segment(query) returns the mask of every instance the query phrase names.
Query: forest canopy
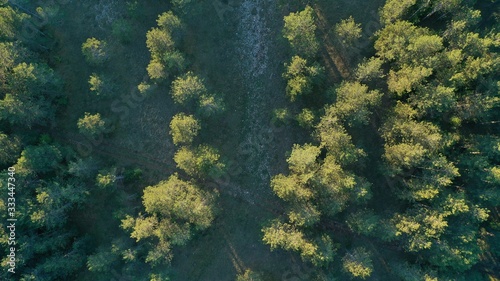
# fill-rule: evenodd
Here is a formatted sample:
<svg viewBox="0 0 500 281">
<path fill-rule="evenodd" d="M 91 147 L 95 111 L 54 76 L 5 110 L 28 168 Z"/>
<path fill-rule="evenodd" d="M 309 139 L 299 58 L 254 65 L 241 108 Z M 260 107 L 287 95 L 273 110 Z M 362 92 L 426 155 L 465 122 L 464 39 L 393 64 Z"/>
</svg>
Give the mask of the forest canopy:
<svg viewBox="0 0 500 281">
<path fill-rule="evenodd" d="M 499 1 L 430 0 L 318 1 L 204 1 L 196 0 L 148 1 L 86 1 L 0 1 L 0 208 L 1 280 L 62 280 L 207 281 L 218 280 L 257 281 L 286 280 L 433 280 L 500 280 L 500 75 Z"/>
</svg>

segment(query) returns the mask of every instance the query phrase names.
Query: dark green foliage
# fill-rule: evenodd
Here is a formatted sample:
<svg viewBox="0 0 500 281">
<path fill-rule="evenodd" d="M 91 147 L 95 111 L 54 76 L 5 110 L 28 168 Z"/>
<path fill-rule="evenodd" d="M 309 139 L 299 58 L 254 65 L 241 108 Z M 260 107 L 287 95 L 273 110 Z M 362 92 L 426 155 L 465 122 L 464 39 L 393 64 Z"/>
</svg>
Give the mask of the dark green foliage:
<svg viewBox="0 0 500 281">
<path fill-rule="evenodd" d="M 17 158 L 18 158 L 19 154 L 21 151 L 21 143 L 19 137 L 15 136 L 11 136 L 1 133 L 0 134 L 0 147 L 2 148 L 0 151 L 0 165 L 3 166 L 14 163 Z"/>
<path fill-rule="evenodd" d="M 56 146 L 50 145 L 43 145 L 39 146 L 28 146 L 22 151 L 21 156 L 18 160 L 16 165 L 20 171 L 27 173 L 44 173 L 52 171 L 58 166 L 62 159 L 62 155 L 60 151 Z"/>
<path fill-rule="evenodd" d="M 0 118 L 7 121 L 12 124 L 30 127 L 36 124 L 45 124 L 48 119 L 52 117 L 55 111 L 52 105 L 53 100 L 61 95 L 62 84 L 58 76 L 46 64 L 40 63 L 28 63 L 22 62 L 16 65 L 12 63 L 12 68 L 7 68 L 5 76 L 6 81 L 2 86 L 5 92 L 5 96 L 0 101 Z"/>
</svg>

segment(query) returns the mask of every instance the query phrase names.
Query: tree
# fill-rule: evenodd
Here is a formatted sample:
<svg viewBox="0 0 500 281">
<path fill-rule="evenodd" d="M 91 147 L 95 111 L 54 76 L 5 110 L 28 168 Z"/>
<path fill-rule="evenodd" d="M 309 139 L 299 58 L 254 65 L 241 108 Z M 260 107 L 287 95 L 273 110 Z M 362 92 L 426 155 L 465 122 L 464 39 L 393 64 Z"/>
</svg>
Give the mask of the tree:
<svg viewBox="0 0 500 281">
<path fill-rule="evenodd" d="M 147 67 L 147 71 L 150 78 L 154 80 L 159 80 L 163 79 L 167 77 L 167 73 L 166 73 L 164 64 L 159 60 L 155 58 L 151 60 Z"/>
<path fill-rule="evenodd" d="M 106 61 L 108 57 L 107 50 L 107 44 L 105 41 L 99 40 L 95 38 L 88 38 L 82 45 L 82 52 L 85 58 L 89 64 L 97 65 L 101 65 Z"/>
<path fill-rule="evenodd" d="M 303 202 L 307 201 L 313 197 L 312 191 L 303 184 L 296 176 L 292 175 L 287 176 L 279 174 L 272 178 L 271 183 L 271 187 L 278 197 L 286 201 L 291 202 Z"/>
<path fill-rule="evenodd" d="M 435 210 L 426 210 L 422 208 L 417 209 L 408 210 L 408 214 L 396 214 L 393 220 L 393 222 L 397 229 L 396 236 L 400 236 L 404 235 L 405 247 L 411 252 L 420 251 L 426 249 L 430 249 L 434 241 L 438 240 L 444 232 L 448 226 L 448 222 L 445 220 L 445 216 L 441 213 Z"/>
<path fill-rule="evenodd" d="M 10 136 L 0 132 L 0 166 L 3 166 L 14 163 L 19 156 L 21 149 L 21 142 L 20 138 L 14 135 Z"/>
<path fill-rule="evenodd" d="M 352 163 L 365 153 L 362 150 L 355 147 L 352 142 L 351 137 L 340 123 L 340 121 L 333 110 L 327 110 L 326 114 L 321 119 L 317 126 L 315 134 L 321 144 L 321 146 L 326 148 L 330 156 L 334 157 L 336 162 L 342 165 Z"/>
<path fill-rule="evenodd" d="M 174 74 L 176 74 L 184 70 L 186 66 L 186 62 L 184 56 L 179 51 L 175 49 L 175 46 L 180 37 L 183 27 L 183 26 L 179 18 L 170 11 L 160 15 L 157 20 L 158 27 L 150 30 L 147 34 L 146 44 L 151 54 L 151 60 L 147 68 L 150 78 L 155 80 L 160 81 Z"/>
<path fill-rule="evenodd" d="M 380 58 L 376 57 L 371 57 L 370 59 L 366 60 L 358 65 L 356 72 L 356 79 L 361 82 L 366 82 L 385 77 L 384 76 L 384 74 L 382 70 L 382 66 L 383 62 Z"/>
<path fill-rule="evenodd" d="M 85 117 L 80 118 L 78 121 L 77 125 L 80 132 L 81 133 L 85 135 L 90 137 L 94 137 L 105 132 L 106 130 L 106 124 L 104 120 L 102 120 L 101 116 L 99 113 L 93 114 L 86 112 L 84 116 Z"/>
<path fill-rule="evenodd" d="M 183 27 L 182 23 L 178 17 L 174 15 L 172 11 L 162 13 L 158 18 L 157 21 L 157 25 L 164 30 L 172 34 L 175 39 L 177 40 L 179 36 L 180 31 L 182 31 Z"/>
<path fill-rule="evenodd" d="M 187 115 L 183 113 L 180 113 L 175 115 L 170 123 L 170 133 L 173 139 L 173 143 L 177 145 L 182 144 L 191 144 L 201 128 L 199 121 L 195 119 L 193 115 Z"/>
<path fill-rule="evenodd" d="M 384 28 L 377 32 L 378 37 L 374 46 L 377 52 L 377 56 L 387 62 L 389 61 L 393 62 L 397 65 L 401 65 L 408 64 L 412 57 L 409 56 L 407 47 L 410 45 L 410 41 L 423 35 L 430 35 L 430 31 L 426 28 L 418 27 L 407 21 L 397 21 L 384 27 Z"/>
<path fill-rule="evenodd" d="M 323 68 L 316 64 L 309 66 L 307 65 L 307 61 L 299 56 L 294 56 L 289 64 L 285 64 L 286 70 L 283 77 L 287 79 L 287 86 L 286 91 L 291 101 L 295 101 L 298 96 L 303 95 L 307 95 L 311 93 L 314 85 L 317 81 L 323 74 Z"/>
<path fill-rule="evenodd" d="M 318 168 L 317 159 L 321 151 L 320 147 L 314 146 L 310 144 L 306 144 L 302 146 L 295 144 L 293 147 L 290 157 L 286 160 L 292 173 L 302 176 L 302 181 L 306 182 L 313 174 Z"/>
<path fill-rule="evenodd" d="M 457 107 L 457 98 L 454 88 L 447 87 L 440 85 L 436 86 L 431 85 L 423 87 L 419 87 L 414 95 L 411 95 L 409 99 L 410 104 L 420 112 L 430 117 L 438 116 L 447 112 Z"/>
<path fill-rule="evenodd" d="M 87 267 L 89 271 L 94 272 L 108 272 L 112 268 L 112 264 L 116 262 L 118 260 L 119 256 L 115 253 L 109 250 L 105 249 L 97 249 L 99 250 L 95 253 L 87 257 Z"/>
<path fill-rule="evenodd" d="M 360 38 L 361 38 L 362 34 L 361 24 L 355 22 L 353 17 L 351 15 L 348 19 L 344 19 L 339 23 L 335 25 L 335 32 L 342 42 L 342 43 L 346 45 L 350 45 L 354 43 Z"/>
<path fill-rule="evenodd" d="M 156 214 L 164 218 L 171 218 L 187 222 L 193 225 L 195 229 L 201 230 L 209 227 L 214 217 L 214 213 L 213 204 L 215 197 L 208 192 L 201 190 L 192 183 L 179 179 L 177 175 L 172 175 L 169 179 L 154 186 L 147 187 L 144 192 L 143 202 L 146 212 L 150 214 Z"/>
<path fill-rule="evenodd" d="M 83 178 L 81 179 L 86 179 L 95 178 L 98 171 L 99 167 L 100 166 L 98 161 L 91 157 L 89 157 L 84 159 L 80 158 L 79 158 L 74 161 L 69 162 L 68 165 L 68 173 L 76 177 Z"/>
<path fill-rule="evenodd" d="M 410 92 L 417 86 L 423 84 L 424 80 L 432 74 L 432 69 L 427 68 L 423 67 L 411 67 L 403 66 L 403 68 L 396 72 L 392 70 L 389 73 L 387 83 L 389 91 L 393 92 L 400 96 L 406 93 Z"/>
<path fill-rule="evenodd" d="M 274 221 L 271 226 L 263 228 L 264 237 L 263 238 L 264 243 L 269 244 L 272 250 L 279 248 L 295 251 L 300 253 L 301 257 L 304 261 L 309 261 L 318 266 L 327 264 L 332 261 L 335 254 L 335 250 L 330 238 L 326 235 L 313 240 L 308 239 L 305 235 L 290 224 Z"/>
<path fill-rule="evenodd" d="M 146 44 L 153 58 L 159 58 L 165 53 L 173 50 L 175 43 L 170 33 L 163 29 L 157 28 L 153 28 L 147 32 L 146 37 L 147 37 Z"/>
<path fill-rule="evenodd" d="M 112 91 L 112 86 L 108 80 L 100 75 L 95 74 L 97 73 L 93 73 L 89 78 L 90 91 L 94 93 L 98 96 L 105 96 L 109 95 Z"/>
<path fill-rule="evenodd" d="M 117 179 L 116 172 L 116 168 L 111 168 L 113 169 L 99 171 L 99 172 L 96 177 L 96 184 L 98 188 L 105 189 L 114 186 Z"/>
<path fill-rule="evenodd" d="M 350 126 L 354 126 L 362 124 L 365 125 L 368 123 L 371 113 L 369 109 L 379 104 L 381 99 L 382 95 L 379 91 L 375 90 L 368 91 L 368 87 L 358 82 L 343 82 L 336 92 L 337 95 L 337 99 L 335 104 L 331 110 L 332 114 L 336 114 L 341 120 L 345 120 Z"/>
<path fill-rule="evenodd" d="M 300 126 L 304 128 L 310 128 L 314 127 L 314 125 L 316 117 L 314 113 L 311 109 L 304 108 L 297 116 L 296 119 Z"/>
<path fill-rule="evenodd" d="M 54 109 L 52 106 L 52 102 L 55 98 L 59 97 L 62 91 L 62 84 L 60 78 L 46 64 L 40 63 L 27 63 L 23 62 L 14 66 L 6 75 L 6 82 L 3 86 L 6 94 L 0 102 L 0 118 L 8 121 L 14 125 L 20 125 L 30 127 L 37 123 L 42 125 L 54 115 Z"/>
<path fill-rule="evenodd" d="M 392 23 L 397 20 L 401 20 L 402 18 L 411 7 L 416 4 L 417 0 L 388 0 L 382 8 L 380 14 L 381 22 L 387 25 Z"/>
<path fill-rule="evenodd" d="M 122 228 L 132 230 L 131 237 L 136 239 L 138 242 L 144 239 L 152 239 L 156 241 L 154 246 L 150 248 L 146 260 L 148 262 L 157 263 L 162 259 L 169 261 L 171 258 L 171 245 L 184 245 L 191 237 L 193 232 L 204 230 L 210 226 L 214 218 L 215 214 L 214 203 L 215 197 L 212 193 L 201 190 L 191 182 L 180 180 L 177 174 L 173 174 L 167 181 L 162 181 L 156 185 L 147 187 L 144 191 L 143 202 L 147 216 L 140 215 L 138 218 L 127 216 L 122 222 Z"/>
<path fill-rule="evenodd" d="M 285 16 L 284 21 L 285 22 L 283 31 L 285 39 L 287 38 L 296 54 L 308 58 L 313 58 L 316 54 L 319 48 L 319 44 L 315 34 L 316 30 L 315 20 L 313 14 L 313 9 L 308 5 L 303 11 L 292 13 L 287 16 Z"/>
<path fill-rule="evenodd" d="M 173 81 L 172 86 L 171 93 L 172 91 L 172 96 L 175 102 L 181 104 L 186 104 L 191 101 L 195 99 L 199 99 L 203 95 L 207 94 L 207 90 L 204 84 L 202 79 L 195 75 L 191 71 L 179 77 Z"/>
<path fill-rule="evenodd" d="M 371 198 L 371 184 L 363 178 L 356 175 L 350 171 L 343 169 L 336 161 L 334 155 L 328 155 L 324 160 L 318 171 L 311 180 L 311 184 L 315 191 L 315 201 L 322 213 L 329 216 L 333 216 L 345 209 L 350 202 L 363 202 Z"/>
<path fill-rule="evenodd" d="M 342 260 L 343 264 L 343 269 L 353 277 L 358 278 L 365 279 L 371 276 L 371 274 L 373 271 L 373 266 L 371 258 L 371 254 L 364 248 L 358 247 L 346 253 Z"/>
<path fill-rule="evenodd" d="M 29 16 L 23 13 L 19 13 L 7 5 L 6 7 L 0 7 L 0 40 L 6 40 L 13 41 L 17 36 L 18 31 L 22 25 L 23 22 L 29 18 Z"/>
<path fill-rule="evenodd" d="M 381 220 L 380 216 L 376 214 L 373 210 L 362 210 L 351 213 L 348 217 L 347 224 L 351 230 L 359 234 L 368 235 L 377 235 L 377 234 Z"/>
<path fill-rule="evenodd" d="M 50 183 L 45 183 L 37 189 L 36 200 L 33 204 L 30 216 L 31 222 L 38 227 L 41 227 L 53 230 L 58 228 L 66 223 L 70 210 L 71 210 L 84 202 L 88 194 L 88 192 L 82 184 L 67 182 L 69 183 L 49 182 Z"/>
<path fill-rule="evenodd" d="M 221 97 L 214 94 L 205 94 L 200 97 L 199 102 L 199 107 L 197 111 L 201 116 L 205 117 L 209 117 L 216 114 L 221 113 L 225 110 L 225 105 L 223 100 Z"/>
<path fill-rule="evenodd" d="M 62 160 L 62 154 L 58 147 L 51 145 L 47 145 L 32 146 L 28 146 L 22 151 L 21 156 L 18 160 L 16 165 L 20 171 L 24 171 L 38 173 L 42 174 L 53 171 L 59 165 Z"/>
<path fill-rule="evenodd" d="M 181 52 L 180 52 L 176 50 L 170 52 L 166 52 L 161 58 L 162 63 L 165 65 L 166 69 L 168 72 L 168 74 L 172 75 L 177 74 L 181 72 L 186 68 L 187 64 L 186 60 L 184 56 Z"/>
<path fill-rule="evenodd" d="M 219 161 L 220 156 L 215 148 L 205 145 L 200 145 L 194 149 L 191 149 L 187 147 L 183 147 L 177 151 L 177 152 L 174 156 L 174 160 L 177 164 L 177 167 L 181 169 L 191 176 L 204 176 L 209 175 L 215 177 L 217 177 L 221 175 L 225 167 L 225 165 Z"/>
</svg>

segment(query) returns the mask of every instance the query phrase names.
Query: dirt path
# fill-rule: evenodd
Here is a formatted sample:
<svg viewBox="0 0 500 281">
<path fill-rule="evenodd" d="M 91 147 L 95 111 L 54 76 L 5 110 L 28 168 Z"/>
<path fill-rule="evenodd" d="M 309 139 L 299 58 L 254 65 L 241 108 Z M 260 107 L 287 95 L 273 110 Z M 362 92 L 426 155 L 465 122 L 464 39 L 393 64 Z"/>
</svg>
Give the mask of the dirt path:
<svg viewBox="0 0 500 281">
<path fill-rule="evenodd" d="M 281 150 L 276 146 L 278 135 L 283 129 L 276 128 L 271 124 L 272 110 L 285 102 L 283 93 L 278 86 L 282 70 L 278 67 L 280 63 L 274 55 L 278 52 L 275 40 L 278 30 L 272 27 L 272 22 L 281 17 L 277 13 L 276 0 L 245 0 L 237 11 L 241 16 L 238 32 L 238 50 L 241 60 L 239 67 L 242 78 L 242 85 L 246 94 L 245 122 L 241 130 L 240 154 L 246 154 L 251 158 L 243 163 L 248 184 L 247 189 L 253 189 L 258 193 L 270 193 L 269 184 L 270 177 L 273 173 L 272 160 L 276 154 Z"/>
</svg>

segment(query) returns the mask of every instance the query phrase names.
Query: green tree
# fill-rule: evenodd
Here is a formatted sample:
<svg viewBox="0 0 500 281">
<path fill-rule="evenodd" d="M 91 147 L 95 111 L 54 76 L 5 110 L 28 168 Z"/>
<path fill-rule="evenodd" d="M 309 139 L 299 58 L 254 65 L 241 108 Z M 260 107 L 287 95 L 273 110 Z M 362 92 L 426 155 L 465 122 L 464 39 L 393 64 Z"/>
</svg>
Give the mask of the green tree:
<svg viewBox="0 0 500 281">
<path fill-rule="evenodd" d="M 22 26 L 23 22 L 29 18 L 29 16 L 23 13 L 19 13 L 17 12 L 9 6 L 0 7 L 0 40 L 14 40 L 17 36 L 18 31 Z"/>
<path fill-rule="evenodd" d="M 420 85 L 424 82 L 426 78 L 432 75 L 432 69 L 427 68 L 423 67 L 410 67 L 404 66 L 401 70 L 397 71 L 390 70 L 387 82 L 388 87 L 389 91 L 393 92 L 400 96 L 404 94 L 412 91 L 415 87 Z"/>
<path fill-rule="evenodd" d="M 154 80 L 159 80 L 163 79 L 167 77 L 167 73 L 166 73 L 164 64 L 159 60 L 157 59 L 152 59 L 148 65 L 147 67 L 147 71 L 150 78 Z"/>
<path fill-rule="evenodd" d="M 99 113 L 93 114 L 86 112 L 84 116 L 78 120 L 77 125 L 80 133 L 90 137 L 94 137 L 105 132 L 106 130 L 106 124 L 104 120 L 102 120 L 101 116 Z"/>
<path fill-rule="evenodd" d="M 162 13 L 158 18 L 157 21 L 157 25 L 161 28 L 167 31 L 172 34 L 176 41 L 177 39 L 178 41 L 179 33 L 183 30 L 183 26 L 180 19 L 175 15 L 174 15 L 172 11 Z"/>
<path fill-rule="evenodd" d="M 416 4 L 417 0 L 388 0 L 381 9 L 380 14 L 381 22 L 387 25 L 392 23 L 397 20 L 401 20 L 403 17 L 412 6 Z"/>
<path fill-rule="evenodd" d="M 108 79 L 107 79 L 101 75 L 96 75 L 98 74 L 94 73 L 89 77 L 89 81 L 90 91 L 94 93 L 98 96 L 106 96 L 110 95 L 113 89 L 113 87 Z"/>
<path fill-rule="evenodd" d="M 373 210 L 360 210 L 350 214 L 348 217 L 347 223 L 350 229 L 355 232 L 359 234 L 368 235 L 376 235 L 379 229 L 379 225 L 381 221 L 380 216 L 376 214 Z"/>
<path fill-rule="evenodd" d="M 22 151 L 21 156 L 18 160 L 16 165 L 19 171 L 24 171 L 37 173 L 41 173 L 41 174 L 53 171 L 59 165 L 62 160 L 62 154 L 58 147 L 51 145 L 41 145 L 39 146 L 28 146 Z"/>
<path fill-rule="evenodd" d="M 370 277 L 373 271 L 373 264 L 371 259 L 371 255 L 365 248 L 359 247 L 347 252 L 342 260 L 343 264 L 343 269 L 349 274 L 353 277 L 363 279 Z"/>
<path fill-rule="evenodd" d="M 215 177 L 217 177 L 221 175 L 225 167 L 225 165 L 219 160 L 220 156 L 215 148 L 205 145 L 201 145 L 193 149 L 187 147 L 183 147 L 177 151 L 174 156 L 174 160 L 177 164 L 177 167 L 181 169 L 191 176 L 200 176 L 198 177 L 209 175 Z"/>
<path fill-rule="evenodd" d="M 98 188 L 104 189 L 109 188 L 115 185 L 115 183 L 117 180 L 116 172 L 116 168 L 111 168 L 113 169 L 103 170 L 99 171 L 99 172 L 96 177 L 96 184 Z"/>
<path fill-rule="evenodd" d="M 316 64 L 309 66 L 307 64 L 307 60 L 302 58 L 298 56 L 294 56 L 289 64 L 285 64 L 286 70 L 283 76 L 287 79 L 287 86 L 286 91 L 291 100 L 291 101 L 295 101 L 298 96 L 303 95 L 307 95 L 311 93 L 315 84 L 316 84 L 323 73 L 323 68 Z"/>
<path fill-rule="evenodd" d="M 79 158 L 75 160 L 68 163 L 68 173 L 76 177 L 82 178 L 85 179 L 95 178 L 96 175 L 98 171 L 100 165 L 98 161 L 91 157 L 87 157 L 89 158 Z"/>
<path fill-rule="evenodd" d="M 82 52 L 85 58 L 89 64 L 100 65 L 104 63 L 108 59 L 107 44 L 105 41 L 99 40 L 95 38 L 88 38 L 82 45 Z"/>
<path fill-rule="evenodd" d="M 308 58 L 313 58 L 316 54 L 319 48 L 319 43 L 316 37 L 316 26 L 313 14 L 313 10 L 309 5 L 302 12 L 291 13 L 287 16 L 285 16 L 284 21 L 285 22 L 283 31 L 285 39 L 287 38 L 296 54 Z"/>
<path fill-rule="evenodd" d="M 371 57 L 370 59 L 366 60 L 358 65 L 356 72 L 356 79 L 360 81 L 361 82 L 366 82 L 385 77 L 382 68 L 383 61 L 380 58 L 376 57 Z"/>
<path fill-rule="evenodd" d="M 343 82 L 336 92 L 337 98 L 335 105 L 331 108 L 332 114 L 336 114 L 341 120 L 345 120 L 351 126 L 363 124 L 365 125 L 368 123 L 371 112 L 369 109 L 379 104 L 382 96 L 380 92 L 376 90 L 369 91 L 367 86 L 357 82 Z"/>
<path fill-rule="evenodd" d="M 147 37 L 146 44 L 153 58 L 159 58 L 165 53 L 174 49 L 175 43 L 170 33 L 166 30 L 158 28 L 153 28 L 147 32 L 146 37 Z"/>
<path fill-rule="evenodd" d="M 200 97 L 199 102 L 199 107 L 197 111 L 200 115 L 205 117 L 209 117 L 216 114 L 224 112 L 225 109 L 225 105 L 223 100 L 220 96 L 213 94 L 205 94 Z"/>
<path fill-rule="evenodd" d="M 214 219 L 215 213 L 214 203 L 215 197 L 212 193 L 201 190 L 191 182 L 180 180 L 175 173 L 166 181 L 162 181 L 156 185 L 147 187 L 144 191 L 143 202 L 147 216 L 140 215 L 139 217 L 135 218 L 128 216 L 122 221 L 122 228 L 132 230 L 131 237 L 136 239 L 136 241 L 149 240 L 155 241 L 154 245 L 150 246 L 146 261 L 155 264 L 163 260 L 168 262 L 172 258 L 171 245 L 184 245 L 191 237 L 193 232 L 203 230 L 209 227 Z"/>
<path fill-rule="evenodd" d="M 327 264 L 332 261 L 335 254 L 335 250 L 330 238 L 326 235 L 316 239 L 309 239 L 300 231 L 290 224 L 274 221 L 271 226 L 266 227 L 262 230 L 264 234 L 263 241 L 271 247 L 271 250 L 278 248 L 295 251 L 299 253 L 304 261 L 309 261 L 318 266 Z"/>
<path fill-rule="evenodd" d="M 278 174 L 272 178 L 271 183 L 271 187 L 278 197 L 286 201 L 291 202 L 303 202 L 308 200 L 312 198 L 313 194 L 311 190 L 300 181 L 300 179 L 293 175 L 286 176 L 281 174 Z"/>
<path fill-rule="evenodd" d="M 326 114 L 321 119 L 317 126 L 315 134 L 320 142 L 321 146 L 326 148 L 330 155 L 334 157 L 336 162 L 343 165 L 356 161 L 359 157 L 364 155 L 364 152 L 360 149 L 356 148 L 352 142 L 352 138 L 346 131 L 344 127 L 340 123 L 340 121 L 335 112 L 331 110 L 327 110 Z"/>
<path fill-rule="evenodd" d="M 437 115 L 443 114 L 457 107 L 457 96 L 454 88 L 447 87 L 440 85 L 436 86 L 431 85 L 423 87 L 419 87 L 415 94 L 410 96 L 409 100 L 410 104 L 420 112 L 432 118 Z"/>
<path fill-rule="evenodd" d="M 180 113 L 175 115 L 170 123 L 170 133 L 173 139 L 173 143 L 177 145 L 182 144 L 191 144 L 201 128 L 201 127 L 197 119 L 192 115 L 187 115 L 183 113 Z"/>
<path fill-rule="evenodd" d="M 36 190 L 36 201 L 33 202 L 32 211 L 30 215 L 31 222 L 38 227 L 43 227 L 49 229 L 56 229 L 65 224 L 70 211 L 82 204 L 86 199 L 88 195 L 88 192 L 82 184 L 67 182 L 69 183 L 49 182 L 50 183 L 45 183 Z"/>
<path fill-rule="evenodd" d="M 160 81 L 172 75 L 174 75 L 184 70 L 186 66 L 186 62 L 184 56 L 175 47 L 180 38 L 183 28 L 183 26 L 179 18 L 170 11 L 160 15 L 157 20 L 158 27 L 148 30 L 146 44 L 151 54 L 151 60 L 147 68 L 150 78 L 155 80 Z"/>
<path fill-rule="evenodd" d="M 361 38 L 362 34 L 361 24 L 355 22 L 353 17 L 351 15 L 348 19 L 344 19 L 339 23 L 335 25 L 335 32 L 342 42 L 343 44 L 347 45 L 351 45 Z"/>
<path fill-rule="evenodd" d="M 116 262 L 118 260 L 119 256 L 111 251 L 106 249 L 97 249 L 99 250 L 95 253 L 87 257 L 87 269 L 92 272 L 108 272 L 112 269 L 112 264 Z"/>
<path fill-rule="evenodd" d="M 374 45 L 378 56 L 385 61 L 389 61 L 393 62 L 397 65 L 404 65 L 409 63 L 409 60 L 414 59 L 408 55 L 408 46 L 410 45 L 410 41 L 415 39 L 423 35 L 430 35 L 430 31 L 426 28 L 418 27 L 411 23 L 406 21 L 397 21 L 387 25 L 384 28 L 377 32 L 378 37 Z"/>
<path fill-rule="evenodd" d="M 310 128 L 314 127 L 314 122 L 315 124 L 316 117 L 314 113 L 311 109 L 304 108 L 297 116 L 296 119 L 300 126 L 306 128 Z"/>
<path fill-rule="evenodd" d="M 60 78 L 46 64 L 40 63 L 27 63 L 23 62 L 16 65 L 8 72 L 4 89 L 6 93 L 2 101 L 0 99 L 0 118 L 6 120 L 12 124 L 30 127 L 36 124 L 44 125 L 54 114 L 54 108 L 51 106 L 54 99 L 60 96 L 62 91 L 62 84 Z"/>
<path fill-rule="evenodd" d="M 297 175 L 301 176 L 303 182 L 307 182 L 307 181 L 314 173 L 318 168 L 317 159 L 321 151 L 320 147 L 315 146 L 310 144 L 300 145 L 294 144 L 291 154 L 287 160 L 288 165 L 291 172 Z"/>
<path fill-rule="evenodd" d="M 14 163 L 19 156 L 21 149 L 21 142 L 20 138 L 14 135 L 9 136 L 9 135 L 0 132 L 0 166 L 3 166 Z"/>
<path fill-rule="evenodd" d="M 173 81 L 171 90 L 172 96 L 175 102 L 181 104 L 186 104 L 191 101 L 207 94 L 207 90 L 202 79 L 195 75 L 191 71 L 179 77 Z"/>
</svg>

